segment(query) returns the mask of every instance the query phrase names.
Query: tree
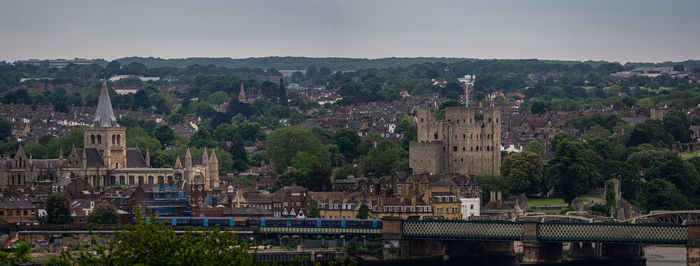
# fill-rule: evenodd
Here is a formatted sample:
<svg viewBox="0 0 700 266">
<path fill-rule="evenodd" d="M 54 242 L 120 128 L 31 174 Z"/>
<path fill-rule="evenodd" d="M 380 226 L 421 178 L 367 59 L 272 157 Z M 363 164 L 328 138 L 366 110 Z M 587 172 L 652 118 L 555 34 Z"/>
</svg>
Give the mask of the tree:
<svg viewBox="0 0 700 266">
<path fill-rule="evenodd" d="M 644 122 L 636 125 L 630 135 L 629 140 L 627 143 L 628 146 L 637 146 L 644 143 L 649 143 L 657 147 L 670 147 L 673 142 L 673 136 L 666 131 L 662 122 L 658 120 L 648 120 Z"/>
<path fill-rule="evenodd" d="M 389 175 L 395 171 L 405 170 L 408 166 L 408 155 L 406 151 L 395 146 L 391 141 L 385 139 L 382 140 L 364 156 L 360 157 L 361 167 L 365 175 L 373 174 L 376 177 L 381 177 L 387 175 Z"/>
<path fill-rule="evenodd" d="M 11 123 L 8 121 L 4 119 L 0 119 L 0 142 L 5 142 L 11 135 L 12 137 L 12 130 Z"/>
<path fill-rule="evenodd" d="M 321 143 L 311 131 L 307 129 L 296 127 L 285 127 L 273 131 L 268 138 L 266 145 L 266 155 L 272 162 L 275 169 L 278 173 L 284 173 L 287 167 L 291 165 L 292 159 L 299 152 L 304 152 L 316 157 L 323 168 L 328 169 L 330 166 L 329 156 L 322 147 Z"/>
<path fill-rule="evenodd" d="M 249 252 L 250 246 L 245 242 L 239 240 L 237 234 L 232 231 L 191 229 L 182 234 L 176 234 L 172 227 L 158 223 L 148 223 L 140 222 L 134 226 L 129 226 L 124 230 L 118 233 L 115 239 L 100 239 L 107 244 L 98 246 L 95 254 L 88 252 L 83 252 L 76 255 L 66 252 L 61 255 L 61 261 L 69 265 L 73 262 L 89 265 L 257 265 L 257 255 L 255 251 Z M 141 221 L 141 217 L 136 218 Z"/>
<path fill-rule="evenodd" d="M 525 148 L 525 152 L 526 151 L 537 154 L 541 156 L 544 156 L 545 154 L 545 149 L 543 144 L 536 140 L 530 140 L 527 144 Z"/>
<path fill-rule="evenodd" d="M 537 100 L 533 101 L 530 107 L 530 112 L 533 114 L 545 114 L 547 110 L 547 106 L 546 102 L 540 100 Z"/>
<path fill-rule="evenodd" d="M 120 222 L 120 218 L 116 210 L 111 206 L 107 204 L 99 204 L 93 208 L 93 212 L 88 215 L 87 220 L 89 223 L 102 224 L 117 224 Z"/>
<path fill-rule="evenodd" d="M 367 205 L 363 202 L 360 206 L 358 212 L 356 216 L 357 219 L 367 219 L 369 216 L 369 211 L 370 211 Z"/>
<path fill-rule="evenodd" d="M 60 194 L 53 194 L 48 197 L 46 202 L 47 220 L 47 224 L 65 224 L 71 222 L 70 211 L 70 203 L 66 197 Z"/>
<path fill-rule="evenodd" d="M 689 129 L 692 123 L 688 119 L 684 112 L 678 110 L 674 110 L 669 112 L 665 115 L 663 120 L 663 124 L 667 132 L 671 134 L 676 142 L 687 143 L 691 141 L 691 137 L 692 131 Z"/>
<path fill-rule="evenodd" d="M 310 218 L 320 218 L 320 209 L 318 205 L 318 202 L 314 201 L 312 204 L 311 208 L 307 214 L 307 217 Z"/>
<path fill-rule="evenodd" d="M 202 147 L 213 148 L 218 144 L 214 138 L 213 133 L 210 127 L 206 126 L 202 126 L 190 137 L 190 145 L 194 147 L 204 148 Z"/>
<path fill-rule="evenodd" d="M 211 104 L 220 105 L 224 103 L 225 103 L 228 98 L 228 95 L 223 91 L 217 91 L 209 96 L 208 100 Z"/>
<path fill-rule="evenodd" d="M 595 166 L 587 161 L 586 155 L 583 146 L 580 142 L 563 139 L 556 147 L 556 153 L 553 159 L 547 162 L 545 173 L 549 188 L 554 190 L 554 195 L 562 198 L 569 203 L 575 198 L 583 194 L 589 189 L 601 184 L 602 179 Z"/>
<path fill-rule="evenodd" d="M 169 125 L 165 124 L 156 127 L 153 132 L 153 136 L 160 141 L 161 144 L 165 146 L 169 145 L 174 144 L 176 138 L 176 134 L 175 133 Z"/>
<path fill-rule="evenodd" d="M 544 183 L 542 174 L 543 170 L 543 164 L 540 155 L 531 152 L 523 151 L 523 152 L 514 154 L 507 157 L 504 160 L 501 167 L 501 173 L 510 185 L 511 191 L 517 194 L 522 193 L 528 193 L 532 194 L 540 192 Z"/>
<path fill-rule="evenodd" d="M 685 66 L 682 64 L 677 64 L 673 66 L 673 71 L 685 71 Z"/>
<path fill-rule="evenodd" d="M 356 158 L 357 152 L 357 147 L 360 143 L 361 139 L 357 132 L 355 130 L 347 128 L 348 129 L 341 129 L 337 131 L 333 136 L 333 144 L 337 145 L 340 151 L 346 159 L 350 160 Z"/>
</svg>

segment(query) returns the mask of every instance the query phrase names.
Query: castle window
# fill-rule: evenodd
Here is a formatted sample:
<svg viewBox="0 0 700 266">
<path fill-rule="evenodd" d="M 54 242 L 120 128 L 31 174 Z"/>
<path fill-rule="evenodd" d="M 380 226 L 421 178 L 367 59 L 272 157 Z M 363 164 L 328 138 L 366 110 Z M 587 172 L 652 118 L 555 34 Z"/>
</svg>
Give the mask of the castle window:
<svg viewBox="0 0 700 266">
<path fill-rule="evenodd" d="M 463 147 L 462 150 L 464 153 L 466 151 L 466 147 Z"/>
<path fill-rule="evenodd" d="M 477 144 L 476 149 L 476 151 L 479 151 L 479 146 Z"/>
<path fill-rule="evenodd" d="M 112 135 L 112 145 L 115 145 L 116 143 L 116 135 Z"/>
<path fill-rule="evenodd" d="M 97 143 L 100 144 L 101 144 L 101 135 L 98 135 L 97 138 Z"/>
<path fill-rule="evenodd" d="M 95 136 L 93 135 L 91 135 L 91 144 L 95 144 Z"/>
<path fill-rule="evenodd" d="M 421 118 L 421 122 L 425 121 L 423 120 L 425 119 Z"/>
<path fill-rule="evenodd" d="M 122 135 L 117 135 L 117 144 L 120 145 L 120 136 Z"/>
<path fill-rule="evenodd" d="M 461 158 L 461 162 L 463 163 L 464 162 L 464 158 Z"/>
<path fill-rule="evenodd" d="M 498 118 L 496 118 L 496 123 L 498 123 Z"/>
<path fill-rule="evenodd" d="M 470 147 L 470 151 L 473 151 L 473 147 L 474 146 Z"/>
<path fill-rule="evenodd" d="M 434 135 L 434 139 L 438 139 L 438 135 L 436 132 Z"/>
<path fill-rule="evenodd" d="M 470 137 L 470 139 L 473 139 L 473 134 L 471 134 Z"/>
<path fill-rule="evenodd" d="M 446 150 L 446 147 L 444 145 L 443 147 L 443 152 L 447 151 Z"/>
<path fill-rule="evenodd" d="M 453 151 L 457 151 L 458 150 L 457 146 L 453 146 Z"/>
<path fill-rule="evenodd" d="M 490 119 L 487 121 L 492 122 L 492 118 L 488 118 Z"/>
<path fill-rule="evenodd" d="M 468 123 L 472 123 L 473 122 L 472 118 L 470 118 L 470 122 Z"/>
<path fill-rule="evenodd" d="M 466 134 L 463 134 L 463 139 L 466 139 Z"/>
<path fill-rule="evenodd" d="M 490 151 L 490 146 L 487 146 L 487 149 L 485 150 Z"/>
</svg>

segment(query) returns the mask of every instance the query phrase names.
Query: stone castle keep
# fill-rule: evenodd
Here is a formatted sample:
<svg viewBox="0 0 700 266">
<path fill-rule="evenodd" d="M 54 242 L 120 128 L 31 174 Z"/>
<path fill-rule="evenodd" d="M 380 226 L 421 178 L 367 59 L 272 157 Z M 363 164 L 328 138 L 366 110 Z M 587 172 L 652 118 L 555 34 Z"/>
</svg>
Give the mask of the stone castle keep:
<svg viewBox="0 0 700 266">
<path fill-rule="evenodd" d="M 438 174 L 444 172 L 456 172 L 462 175 L 474 176 L 479 175 L 491 175 L 500 174 L 501 114 L 499 107 L 450 107 L 445 109 L 445 120 L 437 120 L 437 113 L 428 108 L 419 109 L 416 119 L 417 125 L 417 141 L 410 142 L 410 166 L 415 174 Z"/>
</svg>

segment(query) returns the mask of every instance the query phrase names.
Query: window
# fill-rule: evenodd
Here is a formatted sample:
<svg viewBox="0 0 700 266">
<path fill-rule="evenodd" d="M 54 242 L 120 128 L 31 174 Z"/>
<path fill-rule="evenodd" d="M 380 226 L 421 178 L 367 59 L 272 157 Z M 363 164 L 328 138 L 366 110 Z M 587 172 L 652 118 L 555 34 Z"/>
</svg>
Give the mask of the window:
<svg viewBox="0 0 700 266">
<path fill-rule="evenodd" d="M 434 135 L 434 139 L 438 139 L 438 135 L 436 132 Z"/>
<path fill-rule="evenodd" d="M 28 215 L 28 211 L 27 210 L 23 210 L 25 211 L 23 212 L 26 217 Z"/>
<path fill-rule="evenodd" d="M 0 211 L 0 216 L 4 216 L 4 211 Z"/>
<path fill-rule="evenodd" d="M 457 146 L 453 146 L 453 151 L 457 152 L 456 151 L 458 150 Z"/>
<path fill-rule="evenodd" d="M 474 205 L 472 203 L 470 206 L 470 209 L 474 210 L 472 209 L 474 209 Z"/>
<path fill-rule="evenodd" d="M 101 144 L 101 135 L 97 135 L 97 143 L 100 144 Z"/>
</svg>

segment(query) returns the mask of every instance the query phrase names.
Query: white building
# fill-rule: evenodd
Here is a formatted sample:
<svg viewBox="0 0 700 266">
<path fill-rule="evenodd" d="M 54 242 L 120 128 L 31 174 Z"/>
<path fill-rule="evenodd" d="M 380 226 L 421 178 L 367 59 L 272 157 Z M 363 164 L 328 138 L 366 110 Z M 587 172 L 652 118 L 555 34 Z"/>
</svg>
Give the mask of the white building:
<svg viewBox="0 0 700 266">
<path fill-rule="evenodd" d="M 478 198 L 464 198 L 460 197 L 460 202 L 461 211 L 460 209 L 461 219 L 464 220 L 470 219 L 467 217 L 475 216 L 479 216 L 480 214 L 480 199 Z"/>
</svg>

